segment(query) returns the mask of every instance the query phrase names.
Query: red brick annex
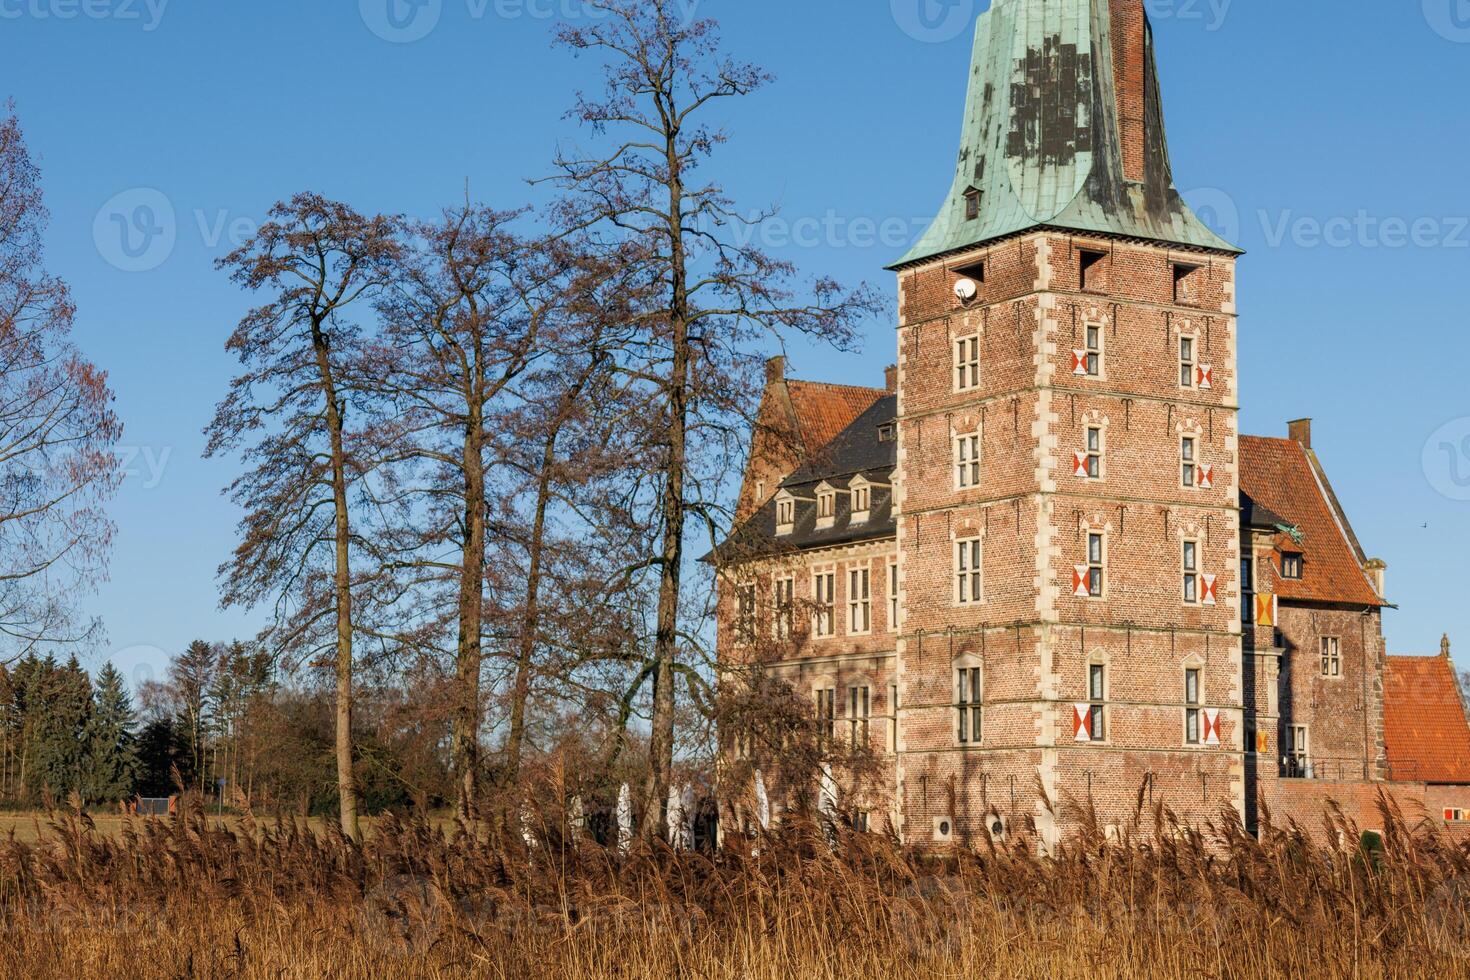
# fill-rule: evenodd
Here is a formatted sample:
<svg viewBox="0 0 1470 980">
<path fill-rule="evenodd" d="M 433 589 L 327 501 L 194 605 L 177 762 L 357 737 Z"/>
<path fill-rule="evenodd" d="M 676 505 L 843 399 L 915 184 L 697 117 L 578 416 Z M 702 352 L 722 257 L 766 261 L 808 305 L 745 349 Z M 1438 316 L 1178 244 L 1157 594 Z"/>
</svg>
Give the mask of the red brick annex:
<svg viewBox="0 0 1470 980">
<path fill-rule="evenodd" d="M 726 684 L 759 671 L 809 699 L 820 734 L 870 758 L 862 776 L 840 764 L 822 782 L 824 804 L 862 828 L 893 829 L 909 843 L 975 843 L 1026 825 L 1054 843 L 1094 816 L 1108 830 L 1135 827 L 1162 803 L 1187 824 L 1202 825 L 1231 809 L 1254 831 L 1264 810 L 1317 831 L 1331 800 L 1364 829 L 1380 827 L 1379 792 L 1398 802 L 1411 822 L 1427 819 L 1470 837 L 1470 734 L 1446 640 L 1438 657 L 1388 657 L 1382 629 L 1386 565 L 1365 553 L 1313 447 L 1311 421 L 1291 422 L 1285 439 L 1240 434 L 1237 356 L 1237 248 L 1207 229 L 1175 190 L 1144 0 L 996 0 L 978 22 L 957 173 L 934 224 L 898 263 L 897 360 L 883 387 L 848 387 L 788 379 L 783 360 L 772 360 L 734 530 L 714 555 L 720 583 L 719 652 Z M 729 737 L 727 750 L 762 773 L 763 809 L 778 813 L 804 792 L 783 769 L 780 747 Z"/>
</svg>

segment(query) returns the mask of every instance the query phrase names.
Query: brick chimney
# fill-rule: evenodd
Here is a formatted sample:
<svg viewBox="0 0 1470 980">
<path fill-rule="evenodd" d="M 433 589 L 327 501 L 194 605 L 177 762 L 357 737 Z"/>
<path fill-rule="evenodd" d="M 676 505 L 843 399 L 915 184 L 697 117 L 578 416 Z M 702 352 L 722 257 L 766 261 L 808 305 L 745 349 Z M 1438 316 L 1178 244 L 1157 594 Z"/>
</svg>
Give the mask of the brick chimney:
<svg viewBox="0 0 1470 980">
<path fill-rule="evenodd" d="M 1294 420 L 1288 423 L 1289 429 L 1289 438 L 1293 441 L 1298 443 L 1308 450 L 1312 449 L 1312 418 L 1303 418 L 1305 419 Z"/>
<path fill-rule="evenodd" d="M 782 356 L 776 356 L 768 359 L 766 366 L 766 380 L 768 385 L 781 383 L 785 380 L 786 366 L 786 358 Z"/>
<path fill-rule="evenodd" d="M 897 365 L 890 365 L 885 370 L 885 381 L 886 391 L 891 394 L 897 393 Z"/>
<path fill-rule="evenodd" d="M 1147 23 L 1143 0 L 1110 0 L 1112 55 L 1125 180 L 1136 182 L 1145 180 L 1145 139 L 1147 57 L 1146 46 Z"/>
</svg>

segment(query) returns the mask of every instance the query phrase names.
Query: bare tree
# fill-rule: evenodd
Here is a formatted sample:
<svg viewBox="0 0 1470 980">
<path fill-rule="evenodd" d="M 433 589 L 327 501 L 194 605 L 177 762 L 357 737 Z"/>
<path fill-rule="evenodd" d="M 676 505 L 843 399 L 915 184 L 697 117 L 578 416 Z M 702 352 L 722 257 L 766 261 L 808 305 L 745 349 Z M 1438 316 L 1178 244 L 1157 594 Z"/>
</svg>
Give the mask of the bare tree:
<svg viewBox="0 0 1470 980">
<path fill-rule="evenodd" d="M 350 498 L 355 490 L 363 490 L 380 456 L 382 433 L 369 424 L 377 390 L 362 382 L 360 329 L 350 319 L 354 304 L 375 294 L 389 278 L 400 256 L 399 222 L 385 216 L 365 217 L 343 204 L 306 192 L 273 207 L 269 221 L 245 244 L 219 263 L 245 290 L 268 292 L 268 299 L 245 316 L 226 344 L 244 366 L 209 428 L 208 456 L 242 449 L 250 468 L 229 490 L 246 511 L 234 559 L 223 567 L 225 605 L 255 606 L 272 598 L 275 612 L 270 636 L 278 650 L 329 655 L 336 677 L 336 760 L 342 831 L 355 839 L 359 833 L 358 800 L 353 768 L 354 551 L 365 549 L 363 535 L 354 536 Z M 354 409 L 365 414 L 365 424 L 350 427 L 347 416 Z"/>
<path fill-rule="evenodd" d="M 650 297 L 632 320 L 640 334 L 619 355 L 631 397 L 642 399 L 654 466 L 646 498 L 658 545 L 649 567 L 657 572 L 657 609 L 649 671 L 653 684 L 649 776 L 645 793 L 645 833 L 661 835 L 673 757 L 676 682 L 690 673 L 680 653 L 692 636 L 680 621 L 686 537 L 691 518 L 712 538 L 722 518 L 721 485 L 745 440 L 762 346 L 778 342 L 786 333 L 801 333 L 846 347 L 859 318 L 880 308 L 875 295 L 865 287 L 849 293 L 830 280 L 817 280 L 799 301 L 790 288 L 796 270 L 730 234 L 743 220 L 717 184 L 698 175 L 727 137 L 703 122 L 714 103 L 751 94 L 771 80 L 765 71 L 722 54 L 716 25 L 707 20 L 685 24 L 683 5 L 673 0 L 589 0 L 588 6 L 604 16 L 559 28 L 558 41 L 574 51 L 603 59 L 605 84 L 600 97 L 580 96 L 570 114 L 612 144 L 604 153 L 566 149 L 557 156 L 557 179 L 568 194 L 561 218 L 566 226 L 586 230 L 593 241 L 631 253 Z M 701 470 L 700 462 L 724 464 Z"/>
<path fill-rule="evenodd" d="M 388 326 L 373 358 L 384 389 L 402 408 L 403 440 L 395 452 L 396 462 L 417 464 L 402 495 L 418 502 L 404 512 L 408 520 L 397 540 L 395 566 L 412 574 L 415 587 L 429 590 L 428 618 L 437 619 L 438 596 L 452 594 L 456 684 L 452 720 L 452 751 L 460 815 L 477 817 L 481 764 L 483 636 L 486 627 L 485 606 L 487 539 L 491 517 L 489 486 L 498 455 L 491 429 L 499 400 L 541 353 L 550 317 L 561 299 L 563 264 L 552 245 L 523 240 L 511 228 L 521 214 L 466 204 L 414 229 L 415 247 L 380 306 Z"/>
<path fill-rule="evenodd" d="M 104 373 L 82 357 L 69 340 L 75 309 L 66 284 L 43 269 L 42 237 L 47 223 L 38 170 L 29 154 L 12 104 L 0 120 L 0 635 L 8 641 L 2 655 L 13 660 L 34 652 L 39 644 L 85 640 L 99 628 L 96 621 L 77 623 L 66 599 L 95 584 L 104 575 L 114 528 L 102 509 L 119 486 L 118 463 L 113 450 L 123 430 L 112 409 L 113 396 Z"/>
</svg>

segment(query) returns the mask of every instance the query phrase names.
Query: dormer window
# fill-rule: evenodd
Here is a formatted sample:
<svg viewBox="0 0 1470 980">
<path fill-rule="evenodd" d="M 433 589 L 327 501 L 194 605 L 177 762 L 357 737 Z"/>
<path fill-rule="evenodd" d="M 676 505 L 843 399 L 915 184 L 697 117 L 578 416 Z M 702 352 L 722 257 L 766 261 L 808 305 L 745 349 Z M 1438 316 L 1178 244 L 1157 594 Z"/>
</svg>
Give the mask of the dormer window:
<svg viewBox="0 0 1470 980">
<path fill-rule="evenodd" d="M 1182 263 L 1173 264 L 1174 302 L 1181 305 L 1195 305 L 1199 303 L 1204 270 L 1201 266 Z"/>
<path fill-rule="evenodd" d="M 897 432 L 896 423 L 887 423 L 880 426 L 878 430 L 878 439 L 880 443 L 896 442 Z"/>
<path fill-rule="evenodd" d="M 777 535 L 789 535 L 794 530 L 796 502 L 790 495 L 783 494 L 776 500 L 776 513 Z"/>
<path fill-rule="evenodd" d="M 1082 290 L 1092 292 L 1108 292 L 1107 274 L 1108 269 L 1106 252 L 1082 249 L 1078 253 L 1079 279 Z"/>
<path fill-rule="evenodd" d="M 837 495 L 835 489 L 825 484 L 817 490 L 817 528 L 823 529 L 832 527 L 835 521 L 836 513 L 836 501 Z"/>
<path fill-rule="evenodd" d="M 1285 552 L 1282 556 L 1281 565 L 1283 578 L 1291 580 L 1302 580 L 1304 570 L 1304 557 L 1301 553 Z"/>
<path fill-rule="evenodd" d="M 980 217 L 983 194 L 979 189 L 972 186 L 964 192 L 966 220 L 976 220 Z"/>
<path fill-rule="evenodd" d="M 860 478 L 851 485 L 852 514 L 850 519 L 852 524 L 858 524 L 867 522 L 871 508 L 872 487 Z"/>
</svg>

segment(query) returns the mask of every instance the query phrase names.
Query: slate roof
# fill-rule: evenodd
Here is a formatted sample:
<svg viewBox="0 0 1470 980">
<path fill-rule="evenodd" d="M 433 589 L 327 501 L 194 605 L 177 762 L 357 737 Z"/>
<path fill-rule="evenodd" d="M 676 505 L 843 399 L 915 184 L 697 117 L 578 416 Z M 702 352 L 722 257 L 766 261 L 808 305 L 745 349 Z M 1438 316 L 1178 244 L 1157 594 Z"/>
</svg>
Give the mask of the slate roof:
<svg viewBox="0 0 1470 980">
<path fill-rule="evenodd" d="M 1167 144 L 1151 28 L 1145 27 L 1144 84 L 1146 131 L 1144 182 L 1125 181 L 1111 37 L 1111 0 L 996 0 L 978 20 L 960 153 L 954 183 L 931 227 L 895 268 L 1038 227 L 1050 227 L 1123 236 L 1236 254 L 1241 251 L 1210 230 L 1183 201 L 1174 185 Z M 972 188 L 982 193 L 979 218 L 968 220 L 966 194 Z"/>
<path fill-rule="evenodd" d="M 1470 730 L 1451 659 L 1444 657 L 1393 657 L 1387 658 L 1384 694 L 1384 731 L 1388 758 L 1393 779 L 1440 784 L 1470 784 Z"/>
<path fill-rule="evenodd" d="M 1240 440 L 1241 490 L 1252 503 L 1282 517 L 1281 523 L 1300 529 L 1304 537 L 1300 545 L 1283 535 L 1277 540 L 1280 548 L 1299 552 L 1305 557 L 1302 580 L 1281 579 L 1277 591 L 1281 599 L 1372 606 L 1387 605 L 1383 597 L 1378 596 L 1363 567 L 1365 559 L 1315 454 L 1297 442 L 1287 439 L 1242 436 Z"/>
<path fill-rule="evenodd" d="M 879 429 L 897 419 L 897 396 L 880 393 L 881 397 L 817 452 L 803 465 L 782 483 L 782 487 L 797 487 L 827 479 L 840 478 L 871 471 L 882 471 L 882 482 L 886 482 L 897 464 L 897 444 L 893 441 L 880 441 Z"/>
</svg>

